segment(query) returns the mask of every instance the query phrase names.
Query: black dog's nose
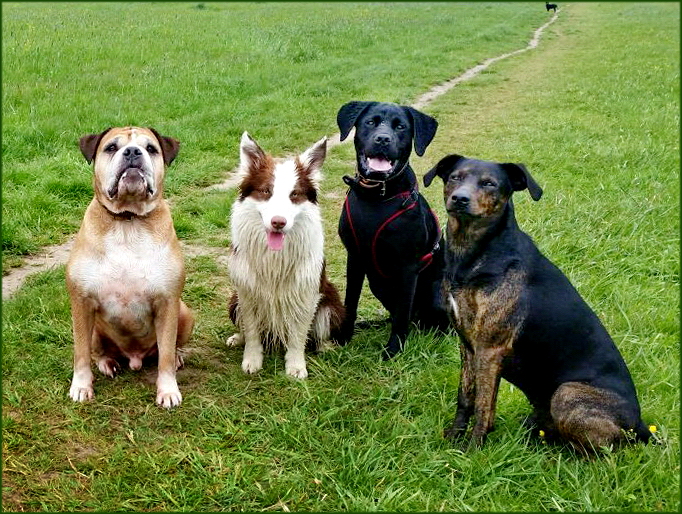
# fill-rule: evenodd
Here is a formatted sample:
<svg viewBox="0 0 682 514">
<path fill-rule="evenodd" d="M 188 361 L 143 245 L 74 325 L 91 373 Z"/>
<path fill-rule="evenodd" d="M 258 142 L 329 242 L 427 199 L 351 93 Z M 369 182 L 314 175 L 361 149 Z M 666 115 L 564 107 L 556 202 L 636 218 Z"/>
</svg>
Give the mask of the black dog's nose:
<svg viewBox="0 0 682 514">
<path fill-rule="evenodd" d="M 374 142 L 378 144 L 386 145 L 390 143 L 391 143 L 392 140 L 390 135 L 386 134 L 377 134 L 374 138 Z"/>
<path fill-rule="evenodd" d="M 137 147 L 127 147 L 123 152 L 123 156 L 128 160 L 132 161 L 136 159 L 141 157 L 142 153 L 141 149 Z"/>
</svg>

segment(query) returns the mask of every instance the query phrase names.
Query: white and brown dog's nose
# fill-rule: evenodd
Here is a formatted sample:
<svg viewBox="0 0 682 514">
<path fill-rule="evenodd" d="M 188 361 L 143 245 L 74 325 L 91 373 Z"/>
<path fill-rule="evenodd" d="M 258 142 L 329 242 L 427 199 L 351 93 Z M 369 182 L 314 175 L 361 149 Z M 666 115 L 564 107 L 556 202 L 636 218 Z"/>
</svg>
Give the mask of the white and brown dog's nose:
<svg viewBox="0 0 682 514">
<path fill-rule="evenodd" d="M 271 220 L 271 225 L 274 230 L 279 231 L 280 231 L 286 226 L 287 222 L 286 218 L 285 218 L 281 216 L 274 216 Z"/>
</svg>

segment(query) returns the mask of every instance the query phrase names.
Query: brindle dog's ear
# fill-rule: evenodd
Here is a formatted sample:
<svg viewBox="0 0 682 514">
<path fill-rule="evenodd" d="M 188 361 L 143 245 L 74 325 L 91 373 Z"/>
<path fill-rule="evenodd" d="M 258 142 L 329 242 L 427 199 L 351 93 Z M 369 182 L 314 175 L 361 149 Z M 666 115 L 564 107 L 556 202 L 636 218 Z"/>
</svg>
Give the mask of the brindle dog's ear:
<svg viewBox="0 0 682 514">
<path fill-rule="evenodd" d="M 82 136 L 79 140 L 79 147 L 87 162 L 91 164 L 95 157 L 98 146 L 101 140 L 108 131 L 111 130 L 111 126 L 99 134 L 89 134 Z"/>
<path fill-rule="evenodd" d="M 438 122 L 433 118 L 409 106 L 402 106 L 412 118 L 413 122 L 414 142 L 415 153 L 419 156 L 423 155 L 427 147 L 433 139 L 435 135 L 438 126 Z"/>
<path fill-rule="evenodd" d="M 347 103 L 341 107 L 337 115 L 337 124 L 340 130 L 340 141 L 345 140 L 353 127 L 354 127 L 357 119 L 365 110 L 372 106 L 377 104 L 379 102 L 357 101 L 354 101 Z"/>
<path fill-rule="evenodd" d="M 543 193 L 542 188 L 537 184 L 523 164 L 507 163 L 502 163 L 501 166 L 507 173 L 512 185 L 514 191 L 520 191 L 528 188 L 531 198 L 536 201 L 540 199 Z"/>
<path fill-rule="evenodd" d="M 446 180 L 448 175 L 455 167 L 460 160 L 465 159 L 462 155 L 452 154 L 445 157 L 438 162 L 435 167 L 428 171 L 424 177 L 424 183 L 425 187 L 429 187 L 435 177 L 438 176 L 444 181 Z"/>
<path fill-rule="evenodd" d="M 171 164 L 177 155 L 179 150 L 180 142 L 170 137 L 160 135 L 153 127 L 147 127 L 155 136 L 161 145 L 162 153 L 165 165 L 167 166 Z"/>
</svg>

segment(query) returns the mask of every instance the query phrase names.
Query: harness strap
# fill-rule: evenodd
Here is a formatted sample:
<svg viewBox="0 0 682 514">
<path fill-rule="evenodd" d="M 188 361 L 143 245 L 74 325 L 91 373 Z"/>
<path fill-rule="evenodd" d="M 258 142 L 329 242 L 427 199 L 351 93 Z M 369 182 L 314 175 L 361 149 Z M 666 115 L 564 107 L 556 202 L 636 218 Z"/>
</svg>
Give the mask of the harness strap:
<svg viewBox="0 0 682 514">
<path fill-rule="evenodd" d="M 436 233 L 435 244 L 430 252 L 423 256 L 419 261 L 423 263 L 420 272 L 426 268 L 432 263 L 435 252 L 439 250 L 440 246 L 441 234 L 442 236 L 440 227 L 438 223 L 435 224 L 437 229 Z M 435 212 L 431 209 L 432 216 L 437 220 Z"/>
</svg>

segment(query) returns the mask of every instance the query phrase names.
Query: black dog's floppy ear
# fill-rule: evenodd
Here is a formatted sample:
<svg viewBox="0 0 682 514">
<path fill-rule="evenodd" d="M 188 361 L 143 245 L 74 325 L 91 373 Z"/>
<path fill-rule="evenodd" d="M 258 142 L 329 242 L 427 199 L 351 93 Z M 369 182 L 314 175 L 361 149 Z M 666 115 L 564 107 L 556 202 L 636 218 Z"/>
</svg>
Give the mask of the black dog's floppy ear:
<svg viewBox="0 0 682 514">
<path fill-rule="evenodd" d="M 419 156 L 423 155 L 427 147 L 433 139 L 435 135 L 438 126 L 438 122 L 433 118 L 409 106 L 403 108 L 411 115 L 413 121 L 414 143 L 415 153 Z"/>
<path fill-rule="evenodd" d="M 172 163 L 176 156 L 179 150 L 180 142 L 170 137 L 160 135 L 154 128 L 148 127 L 151 132 L 155 135 L 161 146 L 162 150 L 162 154 L 164 159 L 164 163 L 168 166 Z"/>
<path fill-rule="evenodd" d="M 501 166 L 507 173 L 512 185 L 514 191 L 520 191 L 528 188 L 531 198 L 536 201 L 540 199 L 543 193 L 542 188 L 537 184 L 523 164 L 507 163 L 502 163 Z"/>
<path fill-rule="evenodd" d="M 96 154 L 97 148 L 101 140 L 108 131 L 111 130 L 111 126 L 99 134 L 87 134 L 83 136 L 79 139 L 79 146 L 82 153 L 88 163 L 91 164 L 94 159 Z"/>
<path fill-rule="evenodd" d="M 452 154 L 445 157 L 438 162 L 435 167 L 428 171 L 424 177 L 424 183 L 425 187 L 429 187 L 436 175 L 439 176 L 444 182 L 449 174 L 455 167 L 459 161 L 465 159 L 462 155 Z"/>
<path fill-rule="evenodd" d="M 347 103 L 341 107 L 337 115 L 337 124 L 340 130 L 340 141 L 345 140 L 353 127 L 358 117 L 369 107 L 376 104 L 378 102 L 358 101 L 354 101 Z"/>
</svg>

